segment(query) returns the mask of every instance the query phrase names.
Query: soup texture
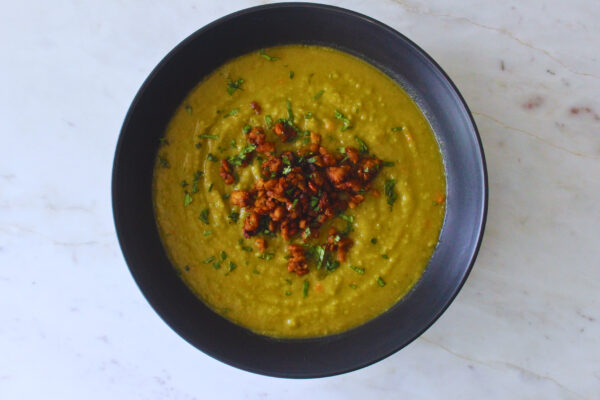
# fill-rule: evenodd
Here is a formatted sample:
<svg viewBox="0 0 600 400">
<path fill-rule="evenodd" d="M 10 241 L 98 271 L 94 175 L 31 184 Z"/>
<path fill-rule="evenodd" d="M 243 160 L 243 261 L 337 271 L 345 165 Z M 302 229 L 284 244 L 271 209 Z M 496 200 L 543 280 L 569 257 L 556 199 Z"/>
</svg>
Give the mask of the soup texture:
<svg viewBox="0 0 600 400">
<path fill-rule="evenodd" d="M 420 278 L 437 243 L 445 213 L 445 176 L 440 150 L 426 118 L 404 90 L 389 77 L 371 65 L 344 52 L 320 46 L 289 45 L 264 49 L 229 61 L 210 74 L 190 92 L 173 116 L 160 143 L 154 174 L 153 195 L 156 219 L 163 244 L 177 272 L 202 301 L 226 318 L 257 333 L 277 337 L 313 337 L 338 333 L 357 326 L 385 312 L 403 297 Z M 260 212 L 260 197 L 270 211 Z"/>
</svg>

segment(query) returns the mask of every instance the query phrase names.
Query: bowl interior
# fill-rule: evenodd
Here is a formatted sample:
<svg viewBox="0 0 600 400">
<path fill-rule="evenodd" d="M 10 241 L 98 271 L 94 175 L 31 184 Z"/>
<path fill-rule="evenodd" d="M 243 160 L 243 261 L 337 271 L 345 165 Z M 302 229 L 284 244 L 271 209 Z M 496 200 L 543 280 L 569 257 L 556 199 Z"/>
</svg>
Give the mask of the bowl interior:
<svg viewBox="0 0 600 400">
<path fill-rule="evenodd" d="M 487 203 L 487 184 L 484 157 L 476 127 L 460 94 L 438 65 L 413 43 L 392 29 L 365 16 L 335 7 L 298 3 L 289 3 L 257 7 L 229 15 L 195 32 L 164 58 L 147 79 L 138 93 L 126 117 L 116 150 L 113 173 L 113 210 L 119 241 L 131 273 L 152 307 L 175 331 L 193 345 L 210 355 L 233 366 L 261 374 L 294 378 L 328 376 L 359 368 L 386 357 L 414 340 L 438 318 L 457 294 L 473 264 L 483 232 Z M 175 109 L 187 94 L 204 76 L 233 57 L 265 47 L 293 43 L 318 44 L 337 48 L 357 56 L 377 66 L 401 84 L 413 97 L 425 113 L 440 144 L 446 169 L 447 189 L 447 211 L 439 243 L 425 272 L 413 290 L 387 312 L 357 328 L 327 337 L 304 339 L 276 339 L 255 334 L 226 320 L 212 311 L 190 291 L 176 274 L 162 246 L 154 218 L 152 200 L 152 172 L 160 138 Z"/>
</svg>

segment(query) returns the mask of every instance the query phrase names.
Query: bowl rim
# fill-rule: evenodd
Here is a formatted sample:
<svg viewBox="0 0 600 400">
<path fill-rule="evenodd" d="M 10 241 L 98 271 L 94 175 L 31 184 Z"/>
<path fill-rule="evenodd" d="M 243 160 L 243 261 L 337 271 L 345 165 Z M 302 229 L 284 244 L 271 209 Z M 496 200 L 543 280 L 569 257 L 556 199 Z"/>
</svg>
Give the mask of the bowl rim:
<svg viewBox="0 0 600 400">
<path fill-rule="evenodd" d="M 419 46 L 397 30 L 373 18 L 358 12 L 340 7 L 318 3 L 298 2 L 282 2 L 245 8 L 223 16 L 194 31 L 181 41 L 163 57 L 147 76 L 138 90 L 127 111 L 120 130 L 114 155 L 111 178 L 111 201 L 113 216 L 118 242 L 131 275 L 150 306 L 166 324 L 187 342 L 211 357 L 234 367 L 253 373 L 283 378 L 317 378 L 333 376 L 350 372 L 369 366 L 386 358 L 412 343 L 435 323 L 453 302 L 464 285 L 473 267 L 481 247 L 487 220 L 489 196 L 488 171 L 485 155 L 480 134 L 472 114 L 463 96 L 453 81 L 437 62 Z M 289 8 L 298 7 L 316 10 L 324 10 L 364 21 L 392 35 L 411 47 L 431 64 L 447 83 L 463 108 L 477 144 L 477 150 L 481 172 L 482 191 L 481 196 L 481 206 L 478 211 L 479 229 L 468 264 L 461 280 L 456 283 L 454 292 L 431 318 L 430 322 L 426 324 L 410 339 L 394 346 L 382 356 L 372 358 L 362 363 L 355 364 L 346 368 L 340 368 L 333 372 L 296 375 L 266 371 L 226 358 L 214 353 L 209 349 L 191 342 L 189 338 L 173 326 L 157 308 L 153 303 L 148 300 L 128 259 L 126 239 L 120 228 L 121 223 L 117 212 L 118 192 L 116 185 L 120 156 L 126 131 L 136 106 L 145 94 L 147 88 L 164 66 L 187 44 L 214 27 L 241 16 L 265 10 Z M 302 338 L 275 338 L 264 335 L 259 335 L 272 340 L 300 341 L 298 342 L 311 341 L 343 334 L 348 331 L 344 331 L 330 336 Z"/>
</svg>

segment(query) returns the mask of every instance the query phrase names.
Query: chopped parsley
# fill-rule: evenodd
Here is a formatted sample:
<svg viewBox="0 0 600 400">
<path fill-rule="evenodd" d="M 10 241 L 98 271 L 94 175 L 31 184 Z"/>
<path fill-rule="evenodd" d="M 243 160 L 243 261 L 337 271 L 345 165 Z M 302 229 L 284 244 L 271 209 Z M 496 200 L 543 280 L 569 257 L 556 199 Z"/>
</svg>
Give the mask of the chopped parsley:
<svg viewBox="0 0 600 400">
<path fill-rule="evenodd" d="M 257 269 L 253 269 L 252 273 L 256 274 L 260 274 L 260 273 Z"/>
<path fill-rule="evenodd" d="M 216 135 L 205 134 L 201 134 L 197 136 L 199 137 L 197 138 L 202 139 L 218 139 L 218 136 Z"/>
<path fill-rule="evenodd" d="M 233 95 L 233 93 L 237 90 L 242 90 L 241 86 L 244 82 L 245 81 L 241 78 L 240 78 L 235 81 L 229 80 L 227 84 L 227 92 L 229 95 Z"/>
<path fill-rule="evenodd" d="M 204 236 L 209 236 L 211 235 L 211 231 L 205 230 L 204 229 L 204 233 L 203 231 Z"/>
<path fill-rule="evenodd" d="M 355 141 L 358 143 L 359 147 L 359 151 L 362 153 L 368 153 L 369 151 L 369 150 L 365 142 L 361 140 L 358 136 L 354 136 Z"/>
<path fill-rule="evenodd" d="M 310 112 L 307 112 L 304 117 L 306 119 L 311 119 L 313 116 L 314 115 Z"/>
<path fill-rule="evenodd" d="M 185 108 L 186 112 L 191 115 L 193 111 L 192 107 L 188 104 L 186 104 L 184 108 Z"/>
<path fill-rule="evenodd" d="M 327 259 L 325 263 L 325 267 L 328 272 L 333 272 L 339 267 L 340 263 L 336 260 L 332 260 L 328 258 Z"/>
<path fill-rule="evenodd" d="M 315 100 L 317 100 L 323 95 L 324 91 L 325 90 L 319 90 L 321 91 L 317 92 L 313 98 Z"/>
<path fill-rule="evenodd" d="M 350 284 L 349 287 L 353 289 L 357 289 L 357 285 L 355 284 Z"/>
<path fill-rule="evenodd" d="M 289 165 L 288 165 L 283 169 L 282 173 L 285 175 L 289 174 L 292 170 L 292 167 Z"/>
<path fill-rule="evenodd" d="M 239 113 L 239 109 L 237 108 L 233 109 L 229 112 L 230 113 L 225 114 L 223 118 L 227 118 L 231 116 L 233 116 Z"/>
<path fill-rule="evenodd" d="M 212 153 L 208 153 L 207 158 L 208 161 L 214 162 L 219 161 L 218 157 L 214 156 Z"/>
<path fill-rule="evenodd" d="M 225 251 L 221 251 L 220 254 L 220 256 L 223 261 L 227 259 L 227 253 Z"/>
<path fill-rule="evenodd" d="M 384 192 L 387 198 L 387 202 L 390 206 L 390 210 L 392 209 L 393 205 L 397 198 L 397 195 L 395 191 L 396 180 L 394 179 L 388 179 L 385 181 L 384 188 Z"/>
<path fill-rule="evenodd" d="M 193 199 L 191 195 L 186 191 L 185 193 L 184 202 L 184 206 L 187 206 L 193 202 Z"/>
<path fill-rule="evenodd" d="M 286 289 L 285 294 L 286 296 L 290 296 L 291 294 L 291 292 L 287 290 Z"/>
<path fill-rule="evenodd" d="M 389 260 L 389 256 L 386 254 L 382 254 L 381 256 L 382 258 L 387 260 L 388 258 Z"/>
<path fill-rule="evenodd" d="M 182 182 L 181 180 L 180 186 L 183 188 L 189 185 L 188 184 L 184 179 Z"/>
<path fill-rule="evenodd" d="M 265 122 L 268 128 L 271 128 L 273 125 L 273 121 L 271 116 L 270 115 L 266 115 L 264 119 L 265 119 Z"/>
<path fill-rule="evenodd" d="M 309 288 L 309 284 L 308 280 L 305 280 L 303 284 L 303 297 L 307 297 Z"/>
<path fill-rule="evenodd" d="M 289 120 L 292 124 L 294 121 L 294 115 L 292 109 L 291 102 L 288 100 L 286 100 L 286 105 L 288 113 L 288 122 Z"/>
<path fill-rule="evenodd" d="M 262 57 L 268 60 L 269 61 L 274 61 L 278 60 L 278 57 L 272 57 L 266 54 L 264 49 L 261 49 L 259 53 L 261 57 Z"/>
<path fill-rule="evenodd" d="M 371 238 L 370 242 L 373 244 L 377 244 L 377 238 L 373 237 L 374 238 Z"/>
<path fill-rule="evenodd" d="M 229 215 L 228 217 L 231 222 L 233 223 L 237 223 L 239 219 L 240 215 L 240 213 L 232 211 Z"/>
<path fill-rule="evenodd" d="M 240 153 L 239 154 L 232 157 L 229 157 L 228 160 L 232 165 L 241 166 L 244 161 L 246 160 L 247 156 L 255 150 L 256 150 L 257 146 L 253 144 L 248 144 L 242 148 Z"/>
<path fill-rule="evenodd" d="M 334 117 L 339 120 L 343 122 L 344 126 L 341 129 L 342 132 L 348 129 L 350 129 L 352 128 L 351 121 L 343 114 L 340 111 L 336 110 L 334 112 Z"/>
<path fill-rule="evenodd" d="M 294 71 L 290 71 L 289 74 L 289 78 L 292 79 L 294 78 Z"/>
<path fill-rule="evenodd" d="M 274 257 L 274 253 L 263 253 L 258 257 L 267 261 L 268 261 L 272 260 Z"/>
<path fill-rule="evenodd" d="M 219 262 L 215 262 L 212 264 L 215 269 L 220 269 L 221 265 L 221 264 L 220 260 Z"/>
<path fill-rule="evenodd" d="M 363 268 L 357 267 L 352 265 L 348 266 L 354 271 L 359 274 L 362 275 L 365 273 L 365 269 Z"/>
<path fill-rule="evenodd" d="M 209 186 L 208 191 L 209 192 L 211 192 L 214 185 L 212 182 Z"/>
<path fill-rule="evenodd" d="M 186 270 L 184 271 L 189 271 L 190 269 L 191 268 L 187 265 L 185 265 L 184 269 Z"/>
<path fill-rule="evenodd" d="M 387 167 L 394 166 L 395 164 L 394 162 L 388 161 L 382 161 L 382 165 L 383 167 Z"/>
<path fill-rule="evenodd" d="M 384 287 L 386 284 L 386 283 L 383 279 L 382 277 L 378 277 L 377 279 L 377 283 L 380 287 Z"/>
<path fill-rule="evenodd" d="M 229 264 L 229 272 L 231 272 L 237 268 L 237 266 L 234 262 L 230 261 Z"/>
<path fill-rule="evenodd" d="M 242 128 L 242 132 L 245 134 L 248 134 L 252 129 L 252 127 L 248 124 L 246 125 Z"/>
<path fill-rule="evenodd" d="M 399 127 L 393 127 L 391 130 L 394 132 L 402 131 L 405 128 L 401 126 L 397 126 Z"/>
<path fill-rule="evenodd" d="M 346 221 L 346 226 L 342 232 L 343 235 L 346 235 L 354 230 L 353 227 L 354 217 L 341 213 L 338 216 L 342 219 Z"/>
<path fill-rule="evenodd" d="M 212 256 L 208 258 L 203 261 L 204 264 L 208 264 L 212 263 L 215 259 L 215 258 L 216 257 Z"/>
<path fill-rule="evenodd" d="M 170 164 L 167 158 L 160 156 L 159 157 L 159 163 L 162 168 L 170 168 Z"/>
<path fill-rule="evenodd" d="M 201 221 L 208 225 L 209 223 L 209 210 L 210 209 L 206 208 L 201 211 L 199 218 Z"/>
<path fill-rule="evenodd" d="M 244 251 L 248 252 L 252 252 L 253 250 L 252 248 L 248 246 L 242 245 L 241 248 Z"/>
</svg>

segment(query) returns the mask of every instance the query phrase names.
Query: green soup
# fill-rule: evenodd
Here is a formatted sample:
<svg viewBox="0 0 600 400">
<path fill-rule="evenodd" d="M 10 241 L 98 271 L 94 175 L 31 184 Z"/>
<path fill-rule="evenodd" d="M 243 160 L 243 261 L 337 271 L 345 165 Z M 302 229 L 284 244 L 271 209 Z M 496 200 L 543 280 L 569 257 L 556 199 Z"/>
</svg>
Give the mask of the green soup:
<svg viewBox="0 0 600 400">
<path fill-rule="evenodd" d="M 427 120 L 414 102 L 393 80 L 369 64 L 348 54 L 325 47 L 292 45 L 270 48 L 234 59 L 221 66 L 193 89 L 172 117 L 159 150 L 154 175 L 154 202 L 156 218 L 163 243 L 173 264 L 187 285 L 210 307 L 235 323 L 262 334 L 279 337 L 306 337 L 333 334 L 362 324 L 387 310 L 407 293 L 423 273 L 437 243 L 445 212 L 445 175 L 440 150 Z M 365 201 L 345 213 L 353 218 L 350 235 L 354 243 L 345 261 L 332 271 L 312 269 L 304 277 L 287 272 L 286 243 L 280 235 L 267 237 L 266 253 L 259 252 L 253 239 L 242 238 L 242 225 L 246 210 L 230 206 L 228 195 L 235 189 L 249 189 L 261 176 L 259 162 L 238 170 L 238 181 L 227 186 L 219 175 L 220 160 L 239 154 L 246 145 L 244 126 L 263 126 L 268 136 L 282 148 L 294 149 L 304 146 L 302 137 L 290 144 L 281 145 L 269 128 L 275 120 L 286 117 L 291 109 L 299 129 L 321 133 L 323 146 L 333 152 L 344 146 L 357 146 L 357 136 L 368 146 L 368 151 L 388 163 L 371 184 L 382 196 L 366 195 Z M 394 179 L 396 199 L 391 206 L 385 192 L 385 182 Z M 331 224 L 344 227 L 349 222 L 336 218 Z M 250 106 L 251 102 L 259 103 L 260 115 Z M 343 114 L 344 119 L 336 118 L 336 111 Z M 320 239 L 328 234 L 323 228 Z"/>
</svg>

